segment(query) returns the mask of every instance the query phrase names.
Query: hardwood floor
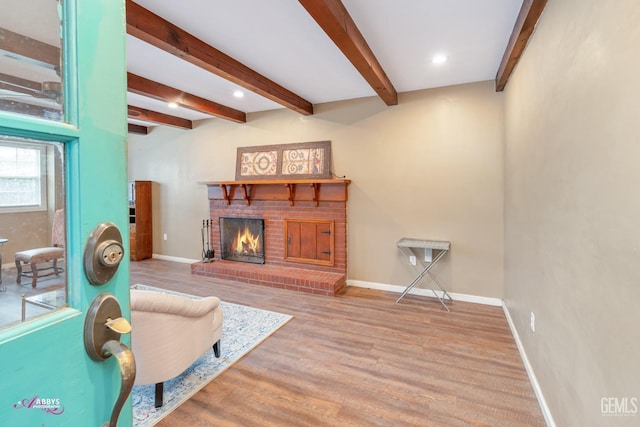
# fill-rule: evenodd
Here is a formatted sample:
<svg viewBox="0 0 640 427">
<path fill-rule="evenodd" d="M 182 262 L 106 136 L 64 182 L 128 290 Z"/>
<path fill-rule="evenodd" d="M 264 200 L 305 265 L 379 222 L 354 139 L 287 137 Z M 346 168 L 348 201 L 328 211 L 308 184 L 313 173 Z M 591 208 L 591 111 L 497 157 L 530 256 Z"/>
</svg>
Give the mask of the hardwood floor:
<svg viewBox="0 0 640 427">
<path fill-rule="evenodd" d="M 215 295 L 226 301 L 294 315 L 292 320 L 159 423 L 159 427 L 243 426 L 545 426 L 544 420 L 501 308 L 455 301 L 450 313 L 445 312 L 436 300 L 424 297 L 408 296 L 399 304 L 395 303 L 397 294 L 359 288 L 349 288 L 339 297 L 317 296 L 241 283 L 221 282 L 190 274 L 189 265 L 157 260 L 131 262 L 131 283 L 140 283 L 202 296 Z"/>
</svg>

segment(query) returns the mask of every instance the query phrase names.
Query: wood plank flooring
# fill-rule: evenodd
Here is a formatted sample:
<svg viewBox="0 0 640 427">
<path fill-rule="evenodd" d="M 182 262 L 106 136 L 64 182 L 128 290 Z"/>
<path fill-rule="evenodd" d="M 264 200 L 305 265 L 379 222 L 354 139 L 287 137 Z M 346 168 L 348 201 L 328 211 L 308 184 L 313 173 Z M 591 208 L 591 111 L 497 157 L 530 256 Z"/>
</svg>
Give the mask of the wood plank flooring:
<svg viewBox="0 0 640 427">
<path fill-rule="evenodd" d="M 461 302 L 454 303 L 448 314 L 435 299 L 410 295 L 397 304 L 397 294 L 359 288 L 349 288 L 339 297 L 317 296 L 254 285 L 221 281 L 189 274 L 189 265 L 157 260 L 131 262 L 131 284 L 139 283 L 202 296 L 215 295 L 226 301 L 294 315 L 292 320 L 159 423 L 159 427 L 245 426 L 545 426 L 544 420 L 501 308 Z"/>
</svg>

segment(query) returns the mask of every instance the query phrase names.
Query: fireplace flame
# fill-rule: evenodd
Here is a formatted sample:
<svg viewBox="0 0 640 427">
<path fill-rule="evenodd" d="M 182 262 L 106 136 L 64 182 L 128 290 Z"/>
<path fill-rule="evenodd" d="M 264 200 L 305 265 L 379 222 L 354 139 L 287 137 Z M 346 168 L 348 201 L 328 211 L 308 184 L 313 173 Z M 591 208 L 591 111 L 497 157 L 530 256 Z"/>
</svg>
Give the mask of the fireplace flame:
<svg viewBox="0 0 640 427">
<path fill-rule="evenodd" d="M 259 235 L 253 235 L 249 230 L 246 225 L 242 233 L 239 229 L 237 235 L 234 241 L 232 246 L 237 254 L 246 255 L 257 255 L 260 247 L 260 239 Z"/>
</svg>

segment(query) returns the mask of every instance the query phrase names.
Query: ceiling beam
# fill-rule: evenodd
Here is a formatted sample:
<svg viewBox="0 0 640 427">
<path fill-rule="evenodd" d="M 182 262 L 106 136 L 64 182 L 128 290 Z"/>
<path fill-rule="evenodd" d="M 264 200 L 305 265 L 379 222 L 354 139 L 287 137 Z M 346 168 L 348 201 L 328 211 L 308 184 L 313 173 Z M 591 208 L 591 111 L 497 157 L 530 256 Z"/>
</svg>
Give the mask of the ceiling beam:
<svg viewBox="0 0 640 427">
<path fill-rule="evenodd" d="M 21 94 L 29 95 L 35 98 L 49 98 L 40 91 L 36 91 L 23 86 L 11 84 L 4 81 L 0 78 L 0 89 L 9 91 Z"/>
<path fill-rule="evenodd" d="M 54 118 L 58 119 L 62 117 L 62 111 L 58 109 L 44 107 L 30 104 L 8 99 L 0 99 L 0 110 L 39 117 Z"/>
<path fill-rule="evenodd" d="M 8 74 L 0 73 L 0 82 L 6 83 L 14 86 L 18 86 L 32 91 L 41 92 L 42 90 L 42 84 L 37 82 L 32 81 Z"/>
<path fill-rule="evenodd" d="M 34 62 L 38 65 L 54 70 L 58 73 L 61 65 L 60 48 L 48 44 L 2 28 L 0 28 L 0 53 L 6 56 L 29 62 Z"/>
<path fill-rule="evenodd" d="M 331 39 L 386 104 L 390 106 L 398 103 L 397 92 L 357 26 L 340 0 L 298 0 L 301 4 Z"/>
<path fill-rule="evenodd" d="M 128 108 L 128 117 L 130 118 L 162 124 L 185 129 L 192 129 L 193 127 L 192 121 L 178 117 L 165 114 L 129 105 Z"/>
<path fill-rule="evenodd" d="M 135 119 L 172 126 L 185 129 L 193 129 L 192 121 L 185 119 L 133 106 L 128 106 L 128 117 Z M 62 115 L 62 111 L 55 109 L 30 104 L 14 100 L 6 99 L 0 99 L 0 110 L 40 117 L 58 117 Z M 146 129 L 146 127 L 137 125 L 128 124 L 130 132 L 137 133 L 142 133 L 142 129 Z M 132 131 L 132 126 L 137 126 L 136 131 Z"/>
<path fill-rule="evenodd" d="M 193 129 L 192 122 L 189 120 L 153 111 L 138 107 L 128 106 L 128 117 L 186 129 Z M 49 98 L 39 91 L 33 89 L 43 86 L 39 83 L 9 75 L 0 73 L 0 89 L 10 90 L 19 93 L 27 94 L 37 98 Z M 54 109 L 33 105 L 13 100 L 4 100 L 0 99 L 0 104 L 1 110 L 43 117 L 53 115 L 60 115 L 61 111 Z"/>
<path fill-rule="evenodd" d="M 148 134 L 148 127 L 140 125 L 128 123 L 128 133 L 130 133 L 146 135 Z"/>
<path fill-rule="evenodd" d="M 503 91 L 525 48 L 546 5 L 547 0 L 524 0 L 506 49 L 499 67 L 495 81 L 497 93 Z"/>
<path fill-rule="evenodd" d="M 49 82 L 41 83 L 2 73 L 0 73 L 0 89 L 6 90 L 18 94 L 28 95 L 34 98 L 47 99 L 54 100 L 57 104 L 61 104 L 62 97 L 61 91 L 61 84 L 56 82 Z M 5 96 L 11 97 L 11 93 Z"/>
<path fill-rule="evenodd" d="M 241 111 L 198 97 L 141 77 L 128 73 L 128 88 L 130 92 L 169 102 L 175 102 L 184 107 L 207 114 L 240 123 L 246 122 L 246 114 Z M 59 67 L 60 49 L 56 47 L 4 29 L 0 28 L 0 51 L 11 57 L 22 59 L 29 58 L 29 60 L 48 64 L 48 68 Z M 42 92 L 42 84 L 6 74 L 0 72 L 0 89 L 10 90 L 15 92 L 27 94 L 37 97 L 46 97 Z M 183 127 L 183 123 L 178 127 Z"/>
<path fill-rule="evenodd" d="M 162 84 L 131 73 L 127 73 L 128 89 L 130 92 L 160 100 L 166 102 L 174 102 L 183 107 L 188 108 L 206 114 L 229 120 L 238 123 L 246 123 L 246 113 L 199 97 Z"/>
<path fill-rule="evenodd" d="M 126 0 L 127 33 L 154 46 L 258 94 L 304 115 L 313 115 L 313 104 L 299 96 L 202 41 L 184 30 L 174 25 L 130 0 Z"/>
</svg>

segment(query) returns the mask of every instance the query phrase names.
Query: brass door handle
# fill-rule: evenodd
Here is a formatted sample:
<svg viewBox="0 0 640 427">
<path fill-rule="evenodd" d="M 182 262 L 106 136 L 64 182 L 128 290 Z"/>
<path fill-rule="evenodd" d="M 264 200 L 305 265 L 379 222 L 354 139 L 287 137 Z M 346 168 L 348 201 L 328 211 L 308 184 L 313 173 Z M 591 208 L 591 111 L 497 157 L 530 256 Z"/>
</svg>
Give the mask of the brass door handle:
<svg viewBox="0 0 640 427">
<path fill-rule="evenodd" d="M 107 356 L 113 355 L 117 359 L 121 374 L 121 385 L 119 394 L 114 406 L 110 420 L 104 423 L 102 427 L 116 427 L 118 418 L 123 407 L 133 387 L 135 378 L 136 371 L 135 362 L 133 354 L 129 348 L 123 344 L 114 340 L 109 340 L 102 346 L 103 354 Z"/>
<path fill-rule="evenodd" d="M 128 333 L 132 330 L 129 322 L 123 318 L 120 306 L 116 298 L 108 293 L 100 293 L 93 301 L 89 308 L 84 325 L 84 340 L 85 348 L 92 360 L 99 362 L 103 361 L 112 356 L 116 358 L 120 369 L 121 377 L 121 385 L 119 394 L 112 411 L 111 418 L 101 427 L 116 427 L 119 415 L 133 387 L 136 373 L 135 359 L 130 349 L 119 341 L 122 333 Z"/>
</svg>

